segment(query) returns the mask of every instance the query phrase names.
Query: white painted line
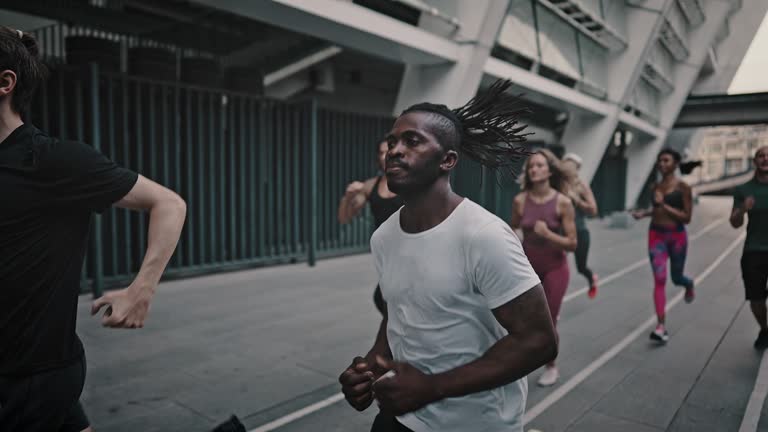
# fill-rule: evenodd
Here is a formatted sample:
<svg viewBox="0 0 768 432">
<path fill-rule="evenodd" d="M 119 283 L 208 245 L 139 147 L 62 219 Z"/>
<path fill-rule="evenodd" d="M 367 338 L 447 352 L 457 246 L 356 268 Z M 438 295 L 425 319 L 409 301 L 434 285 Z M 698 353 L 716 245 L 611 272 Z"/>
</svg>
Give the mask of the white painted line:
<svg viewBox="0 0 768 432">
<path fill-rule="evenodd" d="M 340 401 L 344 399 L 342 392 L 337 394 L 270 422 L 248 432 L 269 432 Z M 601 283 L 605 284 L 620 277 L 641 266 L 647 264 L 647 259 L 643 259 L 618 272 L 612 274 L 602 279 Z M 722 220 L 717 220 L 704 228 L 689 239 L 692 241 L 698 239 L 722 223 Z M 588 288 L 588 286 L 567 296 L 564 301 L 568 301 L 586 292 Z M 558 389 L 562 389 L 567 383 Z M 527 419 L 529 414 L 525 414 Z M 535 410 L 541 403 L 534 408 Z"/>
<path fill-rule="evenodd" d="M 755 432 L 757 430 L 762 408 L 768 392 L 768 356 L 764 352 L 762 357 L 758 374 L 753 391 L 751 394 L 743 419 L 738 432 Z"/>
<path fill-rule="evenodd" d="M 607 284 L 641 267 L 648 265 L 649 261 L 648 258 L 644 258 L 633 263 L 627 267 L 617 272 L 611 274 L 599 280 L 600 287 Z M 705 227 L 694 235 L 690 237 L 689 241 L 694 241 L 700 238 L 707 233 L 724 222 L 723 220 L 716 220 Z M 583 288 L 568 294 L 563 298 L 563 303 L 568 302 L 578 297 L 584 295 L 590 287 L 586 286 Z"/>
<path fill-rule="evenodd" d="M 344 399 L 344 395 L 340 393 L 303 408 L 299 410 L 279 418 L 271 422 L 258 427 L 248 432 L 269 432 L 301 418 L 338 402 Z"/>
<path fill-rule="evenodd" d="M 638 337 L 648 331 L 649 327 L 656 323 L 656 316 L 653 315 L 634 329 L 633 331 L 575 375 L 526 412 L 524 419 L 524 424 L 529 423 L 561 399 L 593 373 L 618 354 Z M 693 281 L 698 285 L 715 270 L 732 251 L 741 244 L 746 234 L 742 232 L 739 237 L 735 240 Z M 667 312 L 683 299 L 684 292 L 679 292 L 666 306 Z"/>
</svg>

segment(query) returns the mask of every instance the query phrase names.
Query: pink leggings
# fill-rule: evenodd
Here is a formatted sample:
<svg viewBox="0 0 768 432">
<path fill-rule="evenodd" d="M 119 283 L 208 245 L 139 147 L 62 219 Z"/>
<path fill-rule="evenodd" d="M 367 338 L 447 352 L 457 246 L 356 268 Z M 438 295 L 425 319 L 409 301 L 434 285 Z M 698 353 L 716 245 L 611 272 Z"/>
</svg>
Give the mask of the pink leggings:
<svg viewBox="0 0 768 432">
<path fill-rule="evenodd" d="M 687 251 L 687 233 L 682 225 L 671 227 L 656 225 L 651 225 L 648 240 L 649 256 L 654 278 L 654 300 L 657 316 L 662 319 L 665 315 L 666 298 L 665 291 L 667 276 L 667 262 L 669 259 L 671 277 L 674 284 L 688 288 L 693 287 L 693 282 L 683 274 Z"/>
<path fill-rule="evenodd" d="M 563 299 L 568 286 L 569 276 L 569 268 L 566 260 L 562 265 L 543 274 L 538 275 L 542 281 L 542 285 L 546 295 L 547 301 L 553 321 L 556 325 L 558 320 Z"/>
<path fill-rule="evenodd" d="M 568 286 L 569 278 L 569 267 L 564 253 L 555 254 L 549 253 L 543 253 L 541 254 L 530 251 L 528 255 L 530 263 L 541 280 L 546 297 L 553 323 L 557 323 L 563 299 Z"/>
</svg>

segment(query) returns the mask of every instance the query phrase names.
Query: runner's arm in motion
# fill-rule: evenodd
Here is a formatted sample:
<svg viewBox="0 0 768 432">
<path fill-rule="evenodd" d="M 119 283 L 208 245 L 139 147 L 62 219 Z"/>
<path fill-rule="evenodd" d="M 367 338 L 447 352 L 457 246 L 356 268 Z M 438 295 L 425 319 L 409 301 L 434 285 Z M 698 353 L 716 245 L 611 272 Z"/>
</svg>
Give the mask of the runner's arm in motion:
<svg viewBox="0 0 768 432">
<path fill-rule="evenodd" d="M 373 391 L 382 408 L 390 411 L 395 415 L 401 415 L 446 398 L 459 397 L 500 387 L 522 378 L 557 356 L 557 340 L 543 289 L 540 284 L 493 310 L 493 314 L 508 333 L 493 345 L 478 359 L 454 369 L 434 375 L 426 374 L 409 364 L 379 359 L 378 364 L 395 372 L 393 377 L 375 382 Z"/>
<path fill-rule="evenodd" d="M 732 212 L 729 220 L 732 227 L 735 228 L 740 228 L 744 223 L 744 217 L 746 213 L 754 207 L 755 201 L 754 197 L 750 196 L 746 198 L 739 194 L 734 196 L 734 202 Z"/>
<path fill-rule="evenodd" d="M 499 387 L 524 377 L 538 368 L 556 358 L 558 350 L 557 339 L 542 286 L 538 285 L 492 311 L 498 321 L 509 333 L 489 348 L 484 355 L 472 362 L 452 370 L 431 376 L 439 399 L 462 396 Z"/>
<path fill-rule="evenodd" d="M 342 386 L 342 391 L 346 399 L 350 405 L 359 411 L 367 409 L 372 403 L 374 396 L 372 389 L 374 381 L 387 372 L 377 362 L 377 357 L 391 359 L 392 355 L 388 343 L 386 333 L 387 322 L 386 309 L 383 318 L 373 346 L 365 357 L 354 357 L 352 364 L 339 376 L 339 381 Z"/>
<path fill-rule="evenodd" d="M 521 222 L 524 209 L 525 199 L 525 191 L 515 196 L 513 203 L 512 215 L 510 223 L 510 227 L 514 230 L 518 237 L 522 237 L 520 235 Z"/>
<path fill-rule="evenodd" d="M 382 320 L 373 346 L 365 357 L 366 362 L 370 364 L 376 378 L 378 378 L 382 375 L 388 370 L 379 368 L 376 361 L 377 356 L 386 359 L 392 359 L 392 354 L 388 344 L 387 333 L 386 334 L 388 320 L 386 307 L 383 312 L 384 315 Z"/>
<path fill-rule="evenodd" d="M 598 207 L 593 192 L 588 184 L 587 184 L 579 180 L 579 189 L 570 196 L 574 202 L 575 206 L 582 210 L 589 216 L 595 217 L 598 212 Z"/>
<path fill-rule="evenodd" d="M 96 314 L 103 306 L 109 306 L 102 321 L 105 326 L 113 327 L 132 328 L 142 327 L 148 311 L 150 301 L 162 275 L 177 245 L 186 215 L 186 205 L 183 199 L 174 192 L 140 175 L 138 181 L 126 196 L 113 205 L 117 207 L 141 211 L 149 211 L 148 247 L 138 274 L 128 288 L 107 293 L 93 303 L 92 314 Z"/>
<path fill-rule="evenodd" d="M 550 230 L 544 221 L 537 221 L 534 230 L 538 235 L 546 239 L 549 243 L 558 248 L 567 251 L 575 251 L 577 244 L 577 237 L 575 225 L 575 220 L 574 207 L 570 199 L 564 195 L 558 194 L 558 200 L 557 204 L 561 219 L 564 235 L 559 234 Z"/>
<path fill-rule="evenodd" d="M 349 223 L 353 218 L 357 216 L 364 207 L 371 194 L 377 178 L 372 178 L 362 182 L 356 181 L 349 184 L 341 201 L 338 210 L 338 219 L 339 223 L 344 224 Z"/>
<path fill-rule="evenodd" d="M 637 220 L 647 217 L 652 216 L 653 212 L 653 207 L 649 207 L 642 209 L 636 209 L 629 211 L 633 218 Z M 652 196 L 652 202 L 655 198 L 656 192 L 656 184 L 651 185 L 649 189 Z"/>
<path fill-rule="evenodd" d="M 671 216 L 675 219 L 684 224 L 690 223 L 692 215 L 692 191 L 690 187 L 683 182 L 680 182 L 680 188 L 682 189 L 683 199 L 683 209 L 681 210 L 673 207 L 666 203 L 662 199 L 659 205 Z"/>
</svg>

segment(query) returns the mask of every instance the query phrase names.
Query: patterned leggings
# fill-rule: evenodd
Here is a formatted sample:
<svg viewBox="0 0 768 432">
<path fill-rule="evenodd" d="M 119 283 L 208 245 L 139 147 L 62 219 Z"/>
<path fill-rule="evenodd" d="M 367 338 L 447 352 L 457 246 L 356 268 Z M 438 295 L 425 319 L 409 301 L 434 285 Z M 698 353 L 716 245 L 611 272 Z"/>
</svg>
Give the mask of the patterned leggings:
<svg viewBox="0 0 768 432">
<path fill-rule="evenodd" d="M 671 277 L 674 284 L 688 288 L 693 286 L 693 281 L 683 274 L 687 251 L 687 234 L 683 225 L 671 226 L 651 225 L 648 239 L 649 255 L 655 283 L 654 294 L 654 300 L 657 316 L 661 318 L 665 316 L 666 297 L 665 290 L 667 275 L 667 260 L 669 259 L 671 266 Z"/>
</svg>

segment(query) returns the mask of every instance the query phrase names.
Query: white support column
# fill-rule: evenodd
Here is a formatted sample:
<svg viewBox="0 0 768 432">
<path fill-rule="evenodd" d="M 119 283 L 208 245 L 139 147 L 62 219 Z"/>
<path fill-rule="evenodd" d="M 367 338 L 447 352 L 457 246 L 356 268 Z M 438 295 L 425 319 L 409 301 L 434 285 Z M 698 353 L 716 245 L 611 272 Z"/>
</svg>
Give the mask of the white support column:
<svg viewBox="0 0 768 432">
<path fill-rule="evenodd" d="M 610 142 L 617 125 L 619 112 L 618 108 L 614 108 L 611 113 L 603 117 L 571 112 L 568 124 L 561 140 L 568 152 L 573 152 L 579 155 L 583 161 L 580 171 L 580 176 L 586 181 L 591 181 Z"/>
<path fill-rule="evenodd" d="M 743 0 L 743 6 L 729 17 L 730 27 L 730 32 L 726 38 L 712 47 L 714 58 L 714 73 L 704 78 L 699 77 L 691 93 L 696 94 L 719 94 L 727 92 L 736 73 L 751 44 L 753 39 L 763 20 L 768 9 L 768 1 L 762 0 Z"/>
<path fill-rule="evenodd" d="M 699 27 L 692 29 L 689 40 L 690 54 L 685 64 L 678 63 L 675 68 L 674 76 L 675 88 L 671 94 L 665 98 L 661 106 L 660 119 L 661 127 L 667 129 L 673 126 L 678 114 L 691 90 L 707 55 L 709 49 L 714 42 L 717 34 L 726 21 L 730 7 L 730 3 L 710 0 L 703 3 L 707 19 Z"/>
<path fill-rule="evenodd" d="M 411 63 L 406 66 L 393 113 L 397 115 L 410 105 L 421 102 L 442 103 L 452 108 L 461 105 L 475 95 L 483 75 L 483 70 L 506 14 L 509 0 L 474 0 L 470 2 L 459 0 L 445 0 L 439 2 L 439 9 L 447 15 L 456 17 L 461 23 L 460 33 L 454 37 L 462 42 L 458 50 L 457 60 L 453 63 L 446 63 L 434 65 L 415 64 Z M 428 28 L 439 25 L 434 19 L 427 18 L 422 20 L 421 26 Z"/>
<path fill-rule="evenodd" d="M 655 167 L 655 159 L 667 138 L 667 134 L 665 133 L 656 137 L 640 137 L 627 147 L 626 154 L 628 162 L 625 203 L 625 208 L 630 208 L 634 205 L 641 193 L 649 174 Z"/>
<path fill-rule="evenodd" d="M 675 67 L 674 76 L 675 87 L 672 93 L 663 100 L 659 114 L 661 128 L 667 131 L 672 127 L 684 102 L 691 90 L 717 34 L 727 18 L 731 4 L 724 2 L 710 0 L 703 3 L 706 21 L 692 30 L 688 41 L 690 50 L 689 58 L 685 64 L 678 63 Z M 653 168 L 653 160 L 666 141 L 667 132 L 644 145 L 639 145 L 631 149 L 628 156 L 630 162 L 628 170 L 627 193 L 627 205 L 633 204 L 641 192 L 642 184 Z"/>
<path fill-rule="evenodd" d="M 629 44 L 625 50 L 610 58 L 608 65 L 607 99 L 614 104 L 614 111 L 602 118 L 585 118 L 573 112 L 562 137 L 562 143 L 568 150 L 579 154 L 584 161 L 580 174 L 586 181 L 591 181 L 619 123 L 619 116 L 641 73 L 649 52 L 655 43 L 663 22 L 663 15 L 672 5 L 674 0 L 650 0 L 645 2 L 642 7 L 626 6 L 626 38 Z"/>
</svg>

